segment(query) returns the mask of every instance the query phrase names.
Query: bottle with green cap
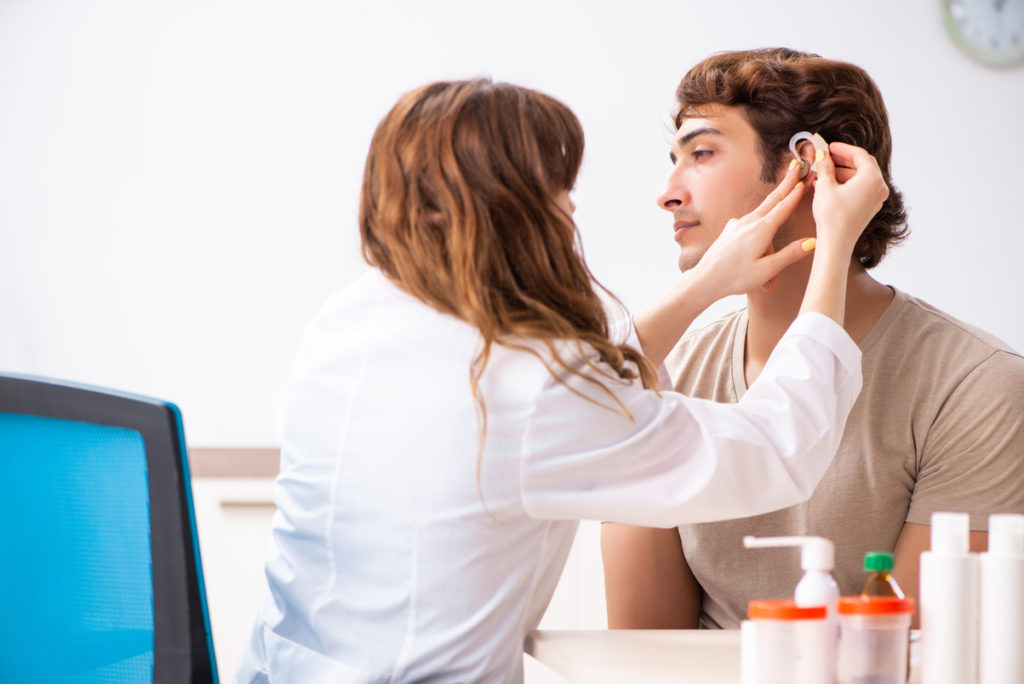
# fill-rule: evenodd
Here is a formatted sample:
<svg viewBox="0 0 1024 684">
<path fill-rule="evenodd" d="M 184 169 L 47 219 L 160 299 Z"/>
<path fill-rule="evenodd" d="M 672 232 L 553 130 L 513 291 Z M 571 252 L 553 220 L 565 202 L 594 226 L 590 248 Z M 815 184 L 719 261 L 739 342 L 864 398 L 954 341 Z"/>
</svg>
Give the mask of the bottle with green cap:
<svg viewBox="0 0 1024 684">
<path fill-rule="evenodd" d="M 865 555 L 864 564 L 864 570 L 869 573 L 860 593 L 861 596 L 878 596 L 904 598 L 904 593 L 890 573 L 894 565 L 892 553 L 887 552 L 869 552 Z"/>
</svg>

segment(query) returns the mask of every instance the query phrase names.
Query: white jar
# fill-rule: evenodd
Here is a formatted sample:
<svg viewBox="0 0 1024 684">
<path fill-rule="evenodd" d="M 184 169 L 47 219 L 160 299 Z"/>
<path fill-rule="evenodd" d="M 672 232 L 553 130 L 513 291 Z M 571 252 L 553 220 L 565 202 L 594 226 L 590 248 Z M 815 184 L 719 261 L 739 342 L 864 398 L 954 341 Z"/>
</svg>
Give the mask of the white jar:
<svg viewBox="0 0 1024 684">
<path fill-rule="evenodd" d="M 835 667 L 828 657 L 835 652 L 829 646 L 831 637 L 826 606 L 800 607 L 792 600 L 755 600 L 748 604 L 749 621 L 744 627 L 744 684 L 834 684 Z"/>
<path fill-rule="evenodd" d="M 840 631 L 838 670 L 840 684 L 904 684 L 907 680 L 909 635 L 914 605 L 913 599 L 869 596 L 840 597 L 838 604 Z"/>
</svg>

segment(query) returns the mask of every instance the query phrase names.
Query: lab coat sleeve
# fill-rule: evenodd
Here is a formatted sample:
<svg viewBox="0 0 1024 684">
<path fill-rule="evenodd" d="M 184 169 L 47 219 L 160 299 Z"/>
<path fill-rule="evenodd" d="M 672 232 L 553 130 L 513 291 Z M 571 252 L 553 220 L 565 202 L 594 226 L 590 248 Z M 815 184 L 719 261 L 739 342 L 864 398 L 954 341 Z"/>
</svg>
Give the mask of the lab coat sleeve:
<svg viewBox="0 0 1024 684">
<path fill-rule="evenodd" d="M 737 404 L 720 404 L 675 393 L 646 390 L 639 384 L 604 380 L 631 415 L 631 419 L 598 387 L 572 375 L 563 376 L 564 385 L 552 379 L 539 394 L 523 437 L 520 475 L 524 510 L 534 517 L 549 519 L 595 519 L 658 527 L 750 516 L 794 505 L 809 498 L 835 455 L 847 417 L 861 388 L 860 351 L 841 327 L 821 314 L 804 314 L 796 319 L 773 352 L 760 376 Z"/>
</svg>

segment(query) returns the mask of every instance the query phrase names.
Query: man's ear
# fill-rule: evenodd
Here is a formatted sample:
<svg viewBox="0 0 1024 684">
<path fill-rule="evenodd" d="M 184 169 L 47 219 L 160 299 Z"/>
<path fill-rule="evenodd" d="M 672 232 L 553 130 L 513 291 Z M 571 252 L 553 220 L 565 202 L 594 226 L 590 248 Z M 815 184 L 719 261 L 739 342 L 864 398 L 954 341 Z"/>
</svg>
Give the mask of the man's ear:
<svg viewBox="0 0 1024 684">
<path fill-rule="evenodd" d="M 811 167 L 815 162 L 816 149 L 810 140 L 801 140 L 796 144 L 798 157 L 803 167 L 810 172 Z M 802 171 L 801 176 L 805 177 L 807 174 Z"/>
</svg>

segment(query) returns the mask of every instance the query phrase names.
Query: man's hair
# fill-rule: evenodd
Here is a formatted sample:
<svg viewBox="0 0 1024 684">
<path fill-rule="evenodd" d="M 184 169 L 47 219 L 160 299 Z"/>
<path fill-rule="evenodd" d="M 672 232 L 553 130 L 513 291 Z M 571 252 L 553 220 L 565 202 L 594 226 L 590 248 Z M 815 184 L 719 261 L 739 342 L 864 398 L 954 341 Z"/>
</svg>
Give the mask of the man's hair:
<svg viewBox="0 0 1024 684">
<path fill-rule="evenodd" d="M 646 387 L 658 386 L 653 366 L 636 349 L 610 340 L 605 307 L 595 288 L 599 288 L 578 248 L 578 235 L 572 218 L 558 203 L 559 194 L 572 189 L 581 164 L 584 146 L 582 127 L 567 106 L 545 94 L 517 86 L 479 79 L 428 84 L 403 96 L 378 125 L 371 142 L 364 173 L 359 218 L 363 257 L 402 289 L 437 310 L 456 316 L 478 329 L 484 342 L 468 373 L 481 422 L 481 440 L 486 429 L 486 411 L 478 384 L 494 343 L 536 354 L 532 342 L 544 344 L 561 371 L 548 367 L 559 382 L 566 372 L 600 385 L 618 402 L 606 385 L 595 377 L 642 379 Z M 568 341 L 581 351 L 582 362 L 564 360 L 558 341 Z M 612 372 L 594 365 L 593 351 Z"/>
<path fill-rule="evenodd" d="M 676 93 L 678 108 L 675 118 L 676 129 L 703 104 L 741 107 L 759 138 L 763 163 L 762 180 L 773 183 L 780 164 L 787 160 L 789 137 L 802 130 L 819 133 L 829 142 L 838 141 L 862 147 L 876 158 L 889 189 L 889 197 L 861 235 L 854 249 L 854 255 L 865 268 L 872 268 L 880 262 L 890 247 L 905 239 L 909 231 L 901 194 L 892 183 L 890 172 L 892 144 L 886 109 L 878 88 L 864 70 L 854 65 L 784 48 L 770 48 L 716 54 L 694 66 L 682 79 Z"/>
</svg>

